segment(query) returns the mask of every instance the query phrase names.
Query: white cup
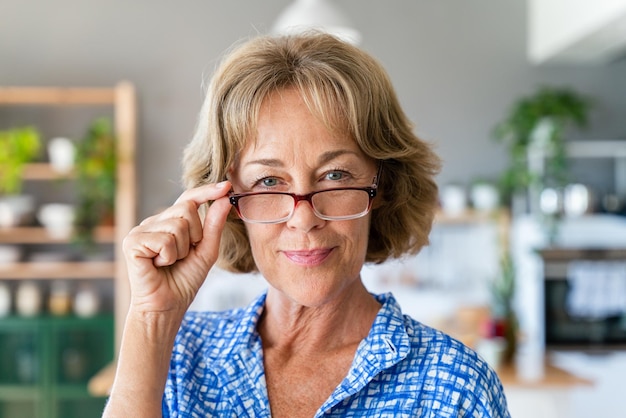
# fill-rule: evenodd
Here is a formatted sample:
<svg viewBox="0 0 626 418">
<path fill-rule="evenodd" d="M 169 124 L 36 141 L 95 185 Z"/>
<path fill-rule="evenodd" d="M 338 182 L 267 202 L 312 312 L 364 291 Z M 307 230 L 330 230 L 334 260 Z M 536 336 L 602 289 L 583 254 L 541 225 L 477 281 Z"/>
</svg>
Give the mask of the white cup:
<svg viewBox="0 0 626 418">
<path fill-rule="evenodd" d="M 447 216 L 458 216 L 464 213 L 467 208 L 467 194 L 465 188 L 462 186 L 454 184 L 450 184 L 443 187 L 440 192 L 440 198 L 443 211 Z"/>
<path fill-rule="evenodd" d="M 75 151 L 75 145 L 70 139 L 61 137 L 53 138 L 48 141 L 47 146 L 48 154 L 51 166 L 56 171 L 60 173 L 66 173 L 71 171 L 74 167 Z"/>
<path fill-rule="evenodd" d="M 488 212 L 497 209 L 499 202 L 499 193 L 497 189 L 494 185 L 483 183 L 477 183 L 471 187 L 471 199 L 475 209 L 482 212 Z"/>
</svg>

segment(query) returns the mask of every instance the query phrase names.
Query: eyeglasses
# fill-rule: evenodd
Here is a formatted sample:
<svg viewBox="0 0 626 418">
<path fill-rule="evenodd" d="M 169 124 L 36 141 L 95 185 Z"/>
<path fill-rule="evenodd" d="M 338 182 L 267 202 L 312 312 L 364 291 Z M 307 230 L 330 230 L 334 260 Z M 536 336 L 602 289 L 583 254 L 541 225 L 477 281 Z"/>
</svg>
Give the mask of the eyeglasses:
<svg viewBox="0 0 626 418">
<path fill-rule="evenodd" d="M 324 220 L 335 221 L 356 219 L 364 216 L 370 211 L 374 197 L 376 197 L 377 192 L 379 173 L 370 187 L 348 187 L 320 190 L 304 195 L 285 192 L 256 192 L 233 194 L 229 196 L 230 203 L 234 206 L 241 219 L 247 223 L 276 224 L 288 221 L 293 215 L 297 204 L 301 201 L 307 201 L 311 205 L 316 216 Z"/>
</svg>

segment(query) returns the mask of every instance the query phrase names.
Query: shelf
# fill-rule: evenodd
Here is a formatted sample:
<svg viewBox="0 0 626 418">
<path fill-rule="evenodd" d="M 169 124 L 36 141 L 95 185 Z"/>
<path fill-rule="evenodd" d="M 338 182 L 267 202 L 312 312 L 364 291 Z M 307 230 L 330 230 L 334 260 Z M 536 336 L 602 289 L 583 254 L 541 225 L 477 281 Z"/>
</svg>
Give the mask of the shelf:
<svg viewBox="0 0 626 418">
<path fill-rule="evenodd" d="M 111 105 L 115 103 L 115 91 L 109 88 L 67 88 L 45 87 L 2 87 L 0 90 L 0 104 L 5 105 Z"/>
<path fill-rule="evenodd" d="M 477 224 L 496 221 L 506 214 L 504 210 L 484 211 L 478 211 L 471 209 L 469 209 L 457 215 L 449 215 L 441 211 L 437 211 L 435 218 L 435 224 L 440 225 L 454 225 Z"/>
<path fill-rule="evenodd" d="M 614 188 L 615 193 L 619 196 L 626 194 L 626 139 L 613 140 L 603 139 L 596 139 L 592 140 L 565 141 L 567 159 L 583 159 L 606 158 L 614 160 L 614 177 L 615 181 Z M 528 155 L 528 167 L 542 177 L 545 171 L 545 160 L 552 155 L 544 150 L 532 150 Z M 541 191 L 537 187 L 531 188 L 531 213 L 540 212 L 539 207 L 539 195 Z"/>
<path fill-rule="evenodd" d="M 0 279 L 8 280 L 41 279 L 102 279 L 113 278 L 115 271 L 115 263 L 105 261 L 83 262 L 30 262 L 0 264 Z"/>
<path fill-rule="evenodd" d="M 515 364 L 511 364 L 503 365 L 497 369 L 497 374 L 505 387 L 520 387 L 545 389 L 552 388 L 565 388 L 581 386 L 586 387 L 593 386 L 593 381 L 583 377 L 575 375 L 565 370 L 555 366 L 547 358 L 543 368 L 544 372 L 542 376 L 536 379 L 524 379 Z"/>
<path fill-rule="evenodd" d="M 45 228 L 41 227 L 17 227 L 13 228 L 0 228 L 0 243 L 5 244 L 40 244 L 53 243 L 57 244 L 64 243 L 71 243 L 72 239 L 71 236 L 67 238 L 57 238 L 51 237 Z M 97 227 L 94 233 L 94 238 L 97 243 L 113 243 L 115 230 L 114 227 L 108 226 Z"/>
<path fill-rule="evenodd" d="M 55 171 L 51 165 L 47 163 L 28 163 L 25 167 L 22 177 L 26 180 L 58 180 L 71 178 L 75 175 L 72 172 L 68 173 L 60 173 L 57 171 Z"/>
<path fill-rule="evenodd" d="M 626 248 L 577 248 L 555 247 L 551 247 L 537 250 L 545 262 L 583 260 L 626 260 Z"/>
</svg>

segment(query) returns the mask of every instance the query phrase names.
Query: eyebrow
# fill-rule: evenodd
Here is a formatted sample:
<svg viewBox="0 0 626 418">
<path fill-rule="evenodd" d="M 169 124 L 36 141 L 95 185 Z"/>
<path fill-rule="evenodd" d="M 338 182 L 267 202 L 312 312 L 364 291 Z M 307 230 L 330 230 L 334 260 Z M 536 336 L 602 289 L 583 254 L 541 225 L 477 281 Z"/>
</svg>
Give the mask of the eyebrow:
<svg viewBox="0 0 626 418">
<path fill-rule="evenodd" d="M 352 154 L 356 156 L 357 154 L 355 151 L 343 149 L 337 150 L 329 151 L 322 153 L 318 159 L 318 164 L 323 164 L 327 163 L 340 156 L 347 154 Z M 282 161 L 278 159 L 268 158 L 262 158 L 247 162 L 245 165 L 247 166 L 254 165 L 260 165 L 272 167 L 281 167 L 284 165 Z"/>
</svg>

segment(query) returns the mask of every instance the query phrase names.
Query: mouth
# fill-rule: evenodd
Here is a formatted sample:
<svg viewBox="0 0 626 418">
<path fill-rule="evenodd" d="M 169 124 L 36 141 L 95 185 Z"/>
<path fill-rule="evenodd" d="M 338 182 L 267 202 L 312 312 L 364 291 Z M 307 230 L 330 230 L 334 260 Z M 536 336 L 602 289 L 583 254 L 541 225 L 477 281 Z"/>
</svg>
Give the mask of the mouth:
<svg viewBox="0 0 626 418">
<path fill-rule="evenodd" d="M 283 251 L 283 253 L 287 259 L 296 264 L 309 267 L 319 265 L 323 263 L 329 256 L 333 250 L 332 249 L 297 250 L 299 251 Z"/>
</svg>

